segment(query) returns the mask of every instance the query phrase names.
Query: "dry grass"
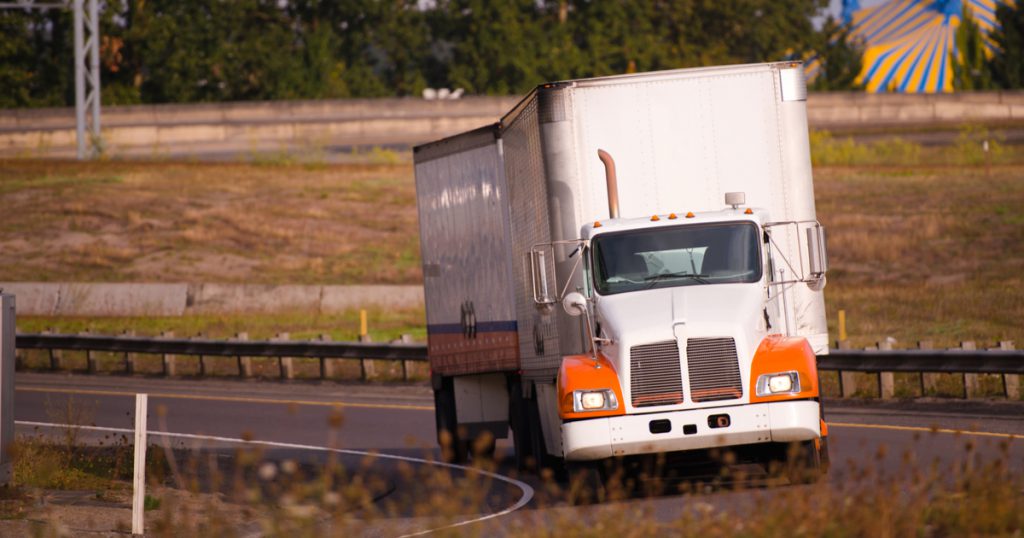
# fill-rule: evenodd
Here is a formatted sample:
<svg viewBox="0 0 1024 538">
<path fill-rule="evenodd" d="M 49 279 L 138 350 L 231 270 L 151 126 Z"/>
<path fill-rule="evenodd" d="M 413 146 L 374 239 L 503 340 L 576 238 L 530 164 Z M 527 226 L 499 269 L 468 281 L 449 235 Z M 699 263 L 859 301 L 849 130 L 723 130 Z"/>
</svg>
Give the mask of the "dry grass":
<svg viewBox="0 0 1024 538">
<path fill-rule="evenodd" d="M 820 167 L 816 169 L 816 191 L 818 215 L 829 231 L 830 272 L 826 295 L 831 335 L 836 336 L 837 309 L 847 310 L 847 328 L 854 347 L 870 345 L 889 337 L 897 339 L 897 346 L 914 346 L 918 340 L 931 340 L 935 346 L 955 346 L 962 340 L 976 340 L 981 347 L 1004 339 L 1024 343 L 1024 239 L 1024 165 L 994 166 L 989 173 L 982 167 L 934 168 L 873 167 L 869 168 Z"/>
<path fill-rule="evenodd" d="M 530 480 L 538 487 L 531 507 L 486 523 L 444 530 L 440 536 L 691 536 L 695 537 L 850 536 L 927 537 L 964 536 L 1018 536 L 1024 524 L 1024 484 L 1012 465 L 1008 440 L 989 452 L 979 450 L 982 440 L 922 434 L 897 455 L 902 467 L 894 471 L 885 466 L 889 450 L 884 444 L 869 448 L 869 457 L 835 464 L 832 479 L 805 486 L 786 485 L 786 479 L 724 468 L 722 474 L 671 482 L 640 492 L 612 478 L 603 484 L 553 481 L 550 474 Z M 498 494 L 508 486 L 484 475 L 400 462 L 395 467 L 393 492 L 376 468 L 384 463 L 373 457 L 345 463 L 332 458 L 322 465 L 305 465 L 289 460 L 273 460 L 259 447 L 241 447 L 231 452 L 197 449 L 176 452 L 176 467 L 161 466 L 151 475 L 149 489 L 160 496 L 160 506 L 146 514 L 148 536 L 220 536 L 253 533 L 271 536 L 397 535 L 478 518 L 509 506 L 519 493 Z M 39 535 L 57 535 L 61 526 L 60 511 L 37 509 L 31 495 L 6 515 L 15 521 L 28 517 Z M 951 455 L 944 461 L 925 461 L 926 445 L 937 442 L 949 443 Z M 473 466 L 491 471 L 516 474 L 499 463 L 484 460 Z M 100 532 L 118 524 L 117 513 L 90 525 Z M 127 514 L 125 495 L 110 498 L 108 504 L 121 507 L 120 518 Z M 14 532 L 26 528 L 13 521 L 0 523 L 0 528 Z M 110 475 L 106 476 L 112 487 L 126 487 Z M 177 495 L 162 486 L 177 486 Z M 97 520 L 105 517 L 94 507 Z M 675 506 L 666 511 L 666 500 Z M 592 505 L 595 495 L 603 501 Z"/>
<path fill-rule="evenodd" d="M 413 170 L 407 165 L 390 165 L 210 164 L 159 162 L 73 162 L 9 160 L 0 163 L 0 280 L 297 283 L 420 283 L 420 277 Z M 941 347 L 972 339 L 984 348 L 1002 339 L 1024 343 L 1024 209 L 1024 164 L 942 166 L 890 165 L 815 167 L 818 216 L 829 230 L 831 267 L 826 295 L 831 332 L 836 337 L 836 311 L 845 308 L 852 345 L 859 348 L 892 336 L 902 348 L 926 339 Z M 334 330 L 310 319 L 296 324 L 276 315 L 263 324 L 258 317 L 240 317 L 238 323 L 198 318 L 156 321 L 162 330 L 228 336 L 238 331 L 291 332 L 295 338 Z M 85 324 L 100 332 L 119 332 L 146 323 L 127 320 L 40 320 L 31 326 L 56 325 L 77 331 Z M 878 144 L 872 149 L 886 161 L 929 161 L 942 150 L 920 151 Z M 1001 161 L 1020 161 L 1019 146 L 1001 146 Z M 947 150 L 971 162 L 966 141 Z"/>
<path fill-rule="evenodd" d="M 374 165 L 321 166 L 100 161 L 85 163 L 66 161 L 0 160 L 0 202 L 4 208 L 0 226 L 0 281 L 101 281 L 299 283 L 337 284 L 410 282 L 420 279 L 414 186 L 410 166 Z"/>
</svg>

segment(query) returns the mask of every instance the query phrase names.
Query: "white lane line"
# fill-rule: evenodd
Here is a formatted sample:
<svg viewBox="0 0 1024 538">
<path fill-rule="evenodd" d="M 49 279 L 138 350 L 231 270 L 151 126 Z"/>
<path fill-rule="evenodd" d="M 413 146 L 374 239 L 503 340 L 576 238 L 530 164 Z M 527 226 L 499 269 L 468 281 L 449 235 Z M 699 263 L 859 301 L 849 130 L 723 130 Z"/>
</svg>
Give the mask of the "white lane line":
<svg viewBox="0 0 1024 538">
<path fill-rule="evenodd" d="M 424 535 L 443 530 L 456 528 L 504 516 L 525 506 L 534 497 L 534 490 L 530 485 L 512 478 L 485 470 L 454 464 L 412 457 L 347 449 L 343 449 L 300 444 L 252 440 L 215 436 L 155 431 L 148 431 L 148 435 L 187 439 L 192 439 L 296 449 L 337 453 L 360 456 L 367 456 L 455 469 L 467 472 L 472 472 L 514 485 L 523 492 L 521 498 L 513 505 L 501 511 L 476 518 L 400 536 L 397 538 L 407 538 Z M 27 421 L 15 421 L 16 425 L 52 428 L 76 428 L 85 430 L 124 433 L 134 433 L 133 429 L 92 426 L 85 426 Z"/>
</svg>

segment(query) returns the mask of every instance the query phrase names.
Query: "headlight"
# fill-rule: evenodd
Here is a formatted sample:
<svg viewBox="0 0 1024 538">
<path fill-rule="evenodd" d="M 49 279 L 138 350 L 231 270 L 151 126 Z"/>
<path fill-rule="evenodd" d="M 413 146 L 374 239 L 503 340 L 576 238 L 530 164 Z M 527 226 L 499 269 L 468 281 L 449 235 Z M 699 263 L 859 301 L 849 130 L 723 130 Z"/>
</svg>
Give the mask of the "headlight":
<svg viewBox="0 0 1024 538">
<path fill-rule="evenodd" d="M 794 371 L 766 374 L 759 376 L 756 385 L 756 393 L 758 397 L 782 394 L 793 394 L 801 392 L 801 390 L 798 372 Z"/>
<path fill-rule="evenodd" d="M 602 389 L 598 390 L 578 390 L 574 391 L 574 412 L 580 412 L 610 410 L 614 410 L 618 408 L 618 403 L 615 395 L 613 391 L 609 389 Z"/>
</svg>

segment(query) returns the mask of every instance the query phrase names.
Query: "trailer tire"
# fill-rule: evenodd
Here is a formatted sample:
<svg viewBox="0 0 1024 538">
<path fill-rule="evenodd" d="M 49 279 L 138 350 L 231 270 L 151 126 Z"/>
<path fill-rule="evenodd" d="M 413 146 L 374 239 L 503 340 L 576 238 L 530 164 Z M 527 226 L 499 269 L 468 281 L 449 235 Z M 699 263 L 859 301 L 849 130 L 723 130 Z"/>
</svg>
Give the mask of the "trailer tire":
<svg viewBox="0 0 1024 538">
<path fill-rule="evenodd" d="M 441 380 L 440 387 L 434 390 L 435 410 L 435 415 L 438 443 L 441 448 L 441 459 L 446 462 L 459 464 L 467 462 L 469 443 L 461 438 L 458 426 L 456 411 L 454 389 L 452 378 L 446 377 Z"/>
</svg>

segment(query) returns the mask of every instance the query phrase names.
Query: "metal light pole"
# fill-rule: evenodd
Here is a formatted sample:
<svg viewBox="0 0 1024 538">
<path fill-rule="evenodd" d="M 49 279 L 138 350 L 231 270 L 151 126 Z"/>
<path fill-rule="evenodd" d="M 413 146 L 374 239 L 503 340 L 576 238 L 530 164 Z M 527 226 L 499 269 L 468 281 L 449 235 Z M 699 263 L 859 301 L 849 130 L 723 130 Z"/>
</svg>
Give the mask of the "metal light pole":
<svg viewBox="0 0 1024 538">
<path fill-rule="evenodd" d="M 99 52 L 99 13 L 97 0 L 70 0 L 70 6 L 73 11 L 74 29 L 75 101 L 77 148 L 77 158 L 83 160 L 98 156 L 102 151 L 102 145 L 100 119 L 101 95 Z M 16 2 L 0 2 L 0 9 L 23 9 L 27 10 L 68 9 L 68 2 L 41 2 L 33 0 L 20 0 Z"/>
</svg>

